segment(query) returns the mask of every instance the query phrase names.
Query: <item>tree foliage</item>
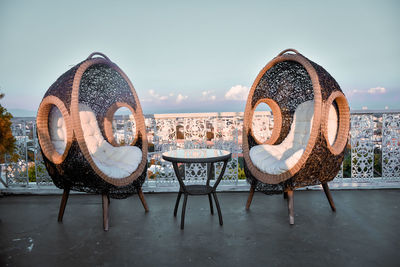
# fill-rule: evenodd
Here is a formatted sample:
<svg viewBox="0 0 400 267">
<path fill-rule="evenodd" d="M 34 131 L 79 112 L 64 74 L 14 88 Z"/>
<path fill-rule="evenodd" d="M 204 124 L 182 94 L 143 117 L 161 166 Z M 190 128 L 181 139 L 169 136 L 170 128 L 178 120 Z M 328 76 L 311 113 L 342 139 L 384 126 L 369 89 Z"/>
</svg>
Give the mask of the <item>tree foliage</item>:
<svg viewBox="0 0 400 267">
<path fill-rule="evenodd" d="M 3 163 L 5 159 L 4 158 L 5 154 L 10 154 L 11 156 L 14 152 L 15 146 L 15 139 L 13 135 L 12 136 L 11 126 L 12 122 L 11 124 L 12 115 L 0 104 L 0 162 Z M 4 94 L 0 93 L 0 99 L 4 98 Z"/>
</svg>

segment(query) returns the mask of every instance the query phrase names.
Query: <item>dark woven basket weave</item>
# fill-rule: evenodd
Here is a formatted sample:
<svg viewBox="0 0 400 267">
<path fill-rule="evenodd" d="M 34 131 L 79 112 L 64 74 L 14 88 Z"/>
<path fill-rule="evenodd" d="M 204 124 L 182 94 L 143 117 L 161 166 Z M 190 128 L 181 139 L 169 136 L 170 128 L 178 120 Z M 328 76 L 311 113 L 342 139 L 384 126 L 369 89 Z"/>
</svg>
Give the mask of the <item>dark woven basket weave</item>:
<svg viewBox="0 0 400 267">
<path fill-rule="evenodd" d="M 56 186 L 60 188 L 108 195 L 115 198 L 124 198 L 139 191 L 146 177 L 147 165 L 147 155 L 148 149 L 144 118 L 138 97 L 132 84 L 124 72 L 104 55 L 100 53 L 93 53 L 87 59 L 73 67 L 56 80 L 46 93 L 39 107 L 37 118 L 37 129 L 39 142 L 47 169 Z M 134 116 L 136 124 L 136 138 L 131 145 L 139 147 L 142 152 L 142 159 L 136 170 L 128 176 L 120 179 L 109 177 L 98 168 L 90 155 L 85 141 L 79 113 L 79 103 L 89 106 L 95 113 L 98 125 L 105 140 L 114 146 L 118 146 L 113 137 L 112 122 L 114 114 L 119 107 L 127 107 Z M 54 105 L 61 111 L 67 130 L 67 144 L 63 154 L 58 153 L 53 146 L 49 132 L 49 113 Z M 94 55 L 99 55 L 104 58 L 97 57 L 93 58 Z"/>
<path fill-rule="evenodd" d="M 257 190 L 266 193 L 279 193 L 300 187 L 328 182 L 336 176 L 341 167 L 344 155 L 344 150 L 347 143 L 350 119 L 349 107 L 346 98 L 334 78 L 323 68 L 292 49 L 286 49 L 272 60 L 262 69 L 252 85 L 247 101 L 244 117 L 243 146 L 243 151 L 245 162 L 245 172 L 249 183 Z M 252 147 L 261 144 L 269 144 L 273 145 L 281 143 L 289 133 L 295 110 L 301 104 L 309 100 L 314 100 L 314 116 L 310 136 L 306 148 L 299 161 L 291 168 L 285 172 L 277 175 L 266 173 L 254 166 L 248 153 Z M 271 137 L 265 142 L 259 142 L 252 132 L 252 120 L 255 109 L 259 103 L 267 103 L 271 108 L 274 119 L 274 126 Z M 332 145 L 328 142 L 328 119 L 329 109 L 333 103 L 336 108 L 338 115 L 338 128 L 336 140 Z M 295 53 L 286 53 L 290 51 Z"/>
</svg>

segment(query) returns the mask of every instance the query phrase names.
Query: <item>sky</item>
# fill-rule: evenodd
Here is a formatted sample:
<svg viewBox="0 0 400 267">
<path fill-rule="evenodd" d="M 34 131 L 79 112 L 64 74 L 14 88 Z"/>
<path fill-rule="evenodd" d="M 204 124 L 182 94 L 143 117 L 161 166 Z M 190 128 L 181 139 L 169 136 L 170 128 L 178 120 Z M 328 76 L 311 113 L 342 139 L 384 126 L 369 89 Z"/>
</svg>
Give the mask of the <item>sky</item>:
<svg viewBox="0 0 400 267">
<path fill-rule="evenodd" d="M 351 109 L 400 109 L 400 1 L 379 0 L 375 1 L 353 1 L 349 0 L 321 1 L 190 1 L 95 1 L 73 0 L 66 1 L 44 0 L 29 1 L 15 0 L 0 0 L 0 92 L 6 94 L 0 104 L 16 115 L 29 114 L 34 116 L 45 93 L 52 83 L 63 73 L 95 51 L 103 52 L 126 73 L 132 82 L 138 95 L 145 114 L 160 113 L 244 111 L 248 91 L 261 69 L 280 52 L 287 48 L 294 48 L 310 59 L 322 66 L 335 78 L 348 98 Z"/>
</svg>

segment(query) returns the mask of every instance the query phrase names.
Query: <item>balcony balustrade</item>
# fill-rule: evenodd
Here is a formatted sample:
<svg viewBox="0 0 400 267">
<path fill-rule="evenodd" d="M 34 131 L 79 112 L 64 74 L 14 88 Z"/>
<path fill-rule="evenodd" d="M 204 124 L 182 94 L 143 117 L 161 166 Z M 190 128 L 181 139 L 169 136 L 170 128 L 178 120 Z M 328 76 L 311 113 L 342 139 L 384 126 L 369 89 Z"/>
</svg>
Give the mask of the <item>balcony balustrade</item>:
<svg viewBox="0 0 400 267">
<path fill-rule="evenodd" d="M 177 190 L 179 186 L 171 164 L 162 159 L 161 153 L 168 150 L 179 148 L 214 148 L 228 150 L 233 154 L 225 172 L 221 185 L 233 189 L 242 186 L 246 186 L 241 146 L 242 142 L 242 134 L 243 112 L 224 112 L 222 113 L 192 113 L 170 114 L 157 114 L 145 116 L 149 145 L 148 166 L 148 173 L 144 189 L 162 191 Z M 393 110 L 373 111 L 363 110 L 351 112 L 351 123 L 349 139 L 345 154 L 345 159 L 341 170 L 332 183 L 379 183 L 392 182 L 400 184 L 400 110 Z M 6 162 L 1 165 L 1 182 L 4 187 L 37 187 L 53 185 L 44 165 L 36 134 L 36 128 L 34 119 L 14 118 L 12 126 L 12 130 L 16 140 L 16 156 L 13 161 L 11 155 L 6 155 Z M 128 144 L 133 141 L 135 130 L 135 123 L 132 116 L 116 116 L 113 123 L 114 136 L 121 145 Z M 253 120 L 253 124 L 258 140 L 265 140 L 270 136 L 273 126 L 273 115 L 268 112 L 256 112 Z M 180 166 L 185 175 L 186 183 L 202 183 L 207 176 L 207 167 L 201 164 L 184 165 Z M 214 176 L 218 175 L 221 165 L 216 165 Z"/>
</svg>

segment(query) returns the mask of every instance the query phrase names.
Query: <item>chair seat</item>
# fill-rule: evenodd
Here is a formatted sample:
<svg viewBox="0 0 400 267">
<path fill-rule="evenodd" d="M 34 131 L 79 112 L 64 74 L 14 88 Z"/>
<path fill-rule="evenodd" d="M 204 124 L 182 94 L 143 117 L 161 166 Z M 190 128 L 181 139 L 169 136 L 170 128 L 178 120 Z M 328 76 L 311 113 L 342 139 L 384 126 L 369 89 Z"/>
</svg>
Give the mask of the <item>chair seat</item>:
<svg viewBox="0 0 400 267">
<path fill-rule="evenodd" d="M 114 147 L 104 140 L 104 142 L 96 149 L 94 153 L 91 153 L 93 159 L 98 168 L 107 175 L 113 178 L 123 178 L 128 176 L 136 170 L 141 161 L 142 156 L 142 152 L 137 146 L 132 146 Z"/>
<path fill-rule="evenodd" d="M 277 149 L 276 146 L 270 145 L 260 145 L 253 147 L 250 151 L 250 157 L 253 163 L 257 168 L 266 173 L 273 174 L 277 175 L 289 170 L 297 163 L 304 151 L 304 148 L 297 149 L 293 148 L 288 150 L 280 149 L 282 150 Z"/>
</svg>

